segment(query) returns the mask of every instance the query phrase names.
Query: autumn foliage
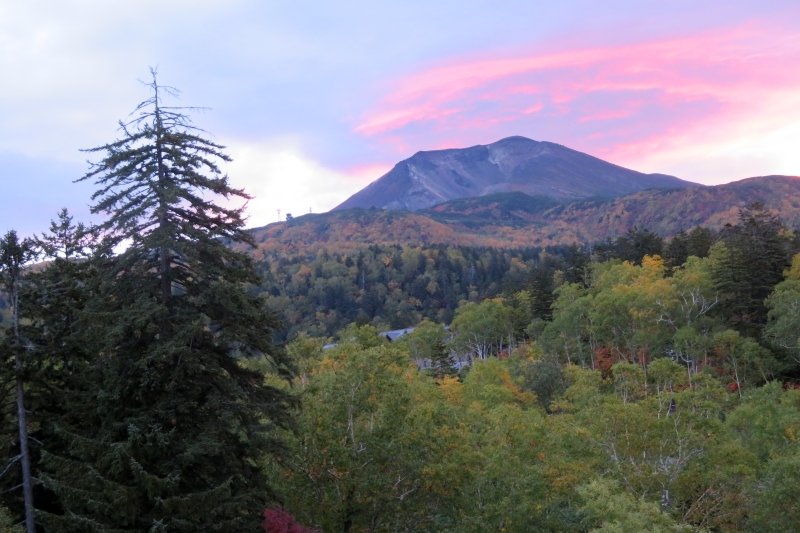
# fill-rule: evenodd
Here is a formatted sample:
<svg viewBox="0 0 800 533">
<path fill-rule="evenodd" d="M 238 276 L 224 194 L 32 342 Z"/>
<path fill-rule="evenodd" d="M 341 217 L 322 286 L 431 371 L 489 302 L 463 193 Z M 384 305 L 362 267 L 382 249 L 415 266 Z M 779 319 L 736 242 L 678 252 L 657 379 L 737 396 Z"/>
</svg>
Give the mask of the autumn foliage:
<svg viewBox="0 0 800 533">
<path fill-rule="evenodd" d="M 281 509 L 266 509 L 264 512 L 264 518 L 263 527 L 266 533 L 318 533 L 317 531 L 298 524 L 292 515 Z"/>
</svg>

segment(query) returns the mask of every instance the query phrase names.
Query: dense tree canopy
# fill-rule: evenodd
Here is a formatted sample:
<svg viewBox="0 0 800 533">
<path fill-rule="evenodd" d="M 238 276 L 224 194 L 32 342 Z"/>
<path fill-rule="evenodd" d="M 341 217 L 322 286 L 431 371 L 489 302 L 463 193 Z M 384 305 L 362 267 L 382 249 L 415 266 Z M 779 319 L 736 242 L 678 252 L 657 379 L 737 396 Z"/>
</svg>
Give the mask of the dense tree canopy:
<svg viewBox="0 0 800 533">
<path fill-rule="evenodd" d="M 531 386 L 544 357 L 539 350 L 521 350 L 507 360 L 492 358 L 476 361 L 465 378 L 436 380 L 410 366 L 406 344 L 363 344 L 363 340 L 343 343 L 320 354 L 305 391 L 299 432 L 291 436 L 291 459 L 274 464 L 271 476 L 282 489 L 283 505 L 304 523 L 324 531 L 549 531 L 554 532 L 615 531 L 734 531 L 791 530 L 795 519 L 796 428 L 800 427 L 800 398 L 796 389 L 783 389 L 778 382 L 751 386 L 741 396 L 708 372 L 688 373 L 685 365 L 663 356 L 644 367 L 639 363 L 617 362 L 605 371 L 562 365 L 561 387 L 548 392 L 553 399 L 545 412 Z"/>
</svg>

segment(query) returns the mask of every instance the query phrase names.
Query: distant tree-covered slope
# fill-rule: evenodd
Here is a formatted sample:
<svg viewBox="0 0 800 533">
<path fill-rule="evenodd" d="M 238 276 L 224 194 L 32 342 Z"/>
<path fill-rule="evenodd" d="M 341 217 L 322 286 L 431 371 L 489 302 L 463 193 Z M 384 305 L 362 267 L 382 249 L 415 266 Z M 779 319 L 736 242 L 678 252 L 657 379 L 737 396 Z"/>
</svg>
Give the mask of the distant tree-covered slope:
<svg viewBox="0 0 800 533">
<path fill-rule="evenodd" d="M 739 209 L 757 201 L 779 216 L 787 227 L 800 226 L 800 177 L 769 176 L 752 178 L 719 186 L 664 190 L 649 190 L 614 199 L 596 198 L 565 202 L 542 196 L 530 196 L 520 192 L 505 193 L 454 200 L 419 212 L 395 211 L 376 209 L 352 209 L 302 217 L 252 230 L 259 247 L 255 258 L 278 249 L 290 252 L 311 250 L 333 246 L 342 251 L 359 249 L 373 244 L 483 246 L 510 248 L 596 242 L 621 235 L 634 226 L 646 228 L 666 238 L 697 225 L 717 229 L 737 220 Z"/>
<path fill-rule="evenodd" d="M 610 201 L 578 201 L 551 209 L 542 214 L 541 219 L 551 228 L 574 228 L 581 239 L 586 242 L 618 235 L 633 226 L 645 227 L 665 237 L 671 236 L 681 230 L 698 225 L 715 229 L 738 222 L 739 209 L 758 201 L 779 216 L 787 227 L 797 227 L 800 223 L 800 178 L 788 176 L 768 176 L 751 178 L 727 184 L 710 187 L 694 187 L 681 190 L 665 191 L 644 191 Z"/>
<path fill-rule="evenodd" d="M 469 301 L 477 302 L 500 294 L 537 286 L 539 278 L 550 280 L 557 269 L 565 280 L 580 281 L 588 257 L 577 247 L 507 249 L 446 246 L 404 247 L 397 245 L 373 245 L 356 251 L 341 251 L 334 246 L 322 248 L 316 252 L 293 253 L 277 250 L 265 254 L 258 263 L 263 282 L 258 290 L 270 309 L 281 315 L 285 325 L 284 338 L 293 338 L 298 332 L 306 332 L 316 336 L 329 336 L 353 322 L 395 329 L 412 326 L 425 319 L 448 324 L 460 302 Z"/>
</svg>

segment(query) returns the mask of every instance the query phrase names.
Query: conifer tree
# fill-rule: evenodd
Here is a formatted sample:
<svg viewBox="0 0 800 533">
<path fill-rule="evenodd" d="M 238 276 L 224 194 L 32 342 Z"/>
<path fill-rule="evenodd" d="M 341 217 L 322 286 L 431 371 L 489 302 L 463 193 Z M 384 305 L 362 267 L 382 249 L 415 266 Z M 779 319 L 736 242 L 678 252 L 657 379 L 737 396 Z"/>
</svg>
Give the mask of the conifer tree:
<svg viewBox="0 0 800 533">
<path fill-rule="evenodd" d="M 453 377 L 459 373 L 454 366 L 454 361 L 449 347 L 443 341 L 438 341 L 432 346 L 431 369 L 431 375 L 437 379 L 442 379 L 446 377 Z"/>
<path fill-rule="evenodd" d="M 714 241 L 715 236 L 710 229 L 698 226 L 687 234 L 687 255 L 702 258 L 708 257 L 709 251 Z"/>
<path fill-rule="evenodd" d="M 62 450 L 66 444 L 54 429 L 74 414 L 71 405 L 81 405 L 84 399 L 83 395 L 90 386 L 85 382 L 89 369 L 95 358 L 94 353 L 84 342 L 79 317 L 87 299 L 94 289 L 99 253 L 96 258 L 89 256 L 90 252 L 99 250 L 92 230 L 79 223 L 75 224 L 66 209 L 62 209 L 55 221 L 51 222 L 51 230 L 35 238 L 36 246 L 45 262 L 25 274 L 25 289 L 21 295 L 24 323 L 19 326 L 28 349 L 25 372 L 28 421 L 31 428 L 30 438 L 34 445 L 31 451 L 31 468 L 34 478 L 39 479 L 41 472 L 41 453 L 44 449 L 52 454 Z M 39 483 L 33 487 L 37 510 L 48 512 L 60 512 L 57 496 Z"/>
<path fill-rule="evenodd" d="M 0 278 L 11 302 L 12 310 L 12 322 L 11 329 L 4 340 L 3 351 L 13 354 L 14 366 L 13 381 L 15 388 L 15 400 L 18 430 L 19 453 L 11 462 L 18 461 L 21 468 L 26 532 L 35 533 L 36 529 L 34 510 L 33 483 L 29 437 L 28 417 L 25 398 L 25 387 L 26 353 L 29 347 L 20 331 L 20 305 L 23 268 L 35 255 L 33 242 L 29 239 L 20 239 L 15 231 L 11 230 L 0 240 Z"/>
<path fill-rule="evenodd" d="M 533 317 L 545 321 L 552 321 L 553 314 L 552 307 L 554 300 L 553 292 L 555 288 L 552 270 L 541 267 L 536 267 L 529 277 L 528 288 L 533 299 L 532 311 Z"/>
<path fill-rule="evenodd" d="M 723 297 L 718 312 L 725 314 L 741 333 L 757 337 L 767 320 L 767 311 L 764 302 L 775 286 L 783 280 L 783 271 L 790 265 L 791 257 L 788 240 L 783 234 L 783 226 L 776 216 L 764 209 L 763 205 L 755 203 L 740 211 L 739 224 L 724 228 L 720 237 L 726 249 L 715 264 L 713 277 L 715 285 Z"/>
<path fill-rule="evenodd" d="M 689 256 L 689 236 L 682 228 L 672 239 L 666 247 L 665 249 L 664 258 L 667 265 L 673 268 L 679 267 L 685 263 Z"/>
<path fill-rule="evenodd" d="M 217 198 L 248 200 L 246 193 L 231 186 L 217 164 L 231 159 L 190 122 L 187 108 L 164 106 L 163 97 L 178 95 L 174 89 L 158 85 L 154 70 L 150 97 L 137 107 L 133 119 L 121 125 L 121 139 L 87 151 L 103 155 L 83 178 L 99 185 L 92 211 L 108 216 L 100 227 L 112 245 L 128 246 L 101 269 L 96 293 L 82 310 L 83 341 L 99 354 L 93 367 L 91 399 L 73 407 L 80 411 L 59 429 L 69 442 L 68 453 L 47 455 L 49 473 L 42 481 L 60 497 L 66 513 L 47 516 L 48 531 L 223 532 L 258 531 L 260 515 L 271 494 L 259 462 L 282 449 L 274 426 L 289 426 L 293 398 L 286 392 L 264 384 L 263 375 L 240 364 L 240 357 L 263 356 L 280 376 L 290 379 L 295 371 L 284 352 L 275 348 L 270 336 L 278 321 L 246 287 L 259 281 L 250 258 L 230 245 L 253 243 L 244 227 L 243 210 L 214 203 Z"/>
<path fill-rule="evenodd" d="M 658 235 L 645 228 L 640 229 L 635 226 L 624 235 L 618 238 L 615 244 L 616 252 L 616 257 L 634 264 L 641 264 L 642 258 L 647 255 L 661 255 L 663 251 L 663 239 Z"/>
</svg>

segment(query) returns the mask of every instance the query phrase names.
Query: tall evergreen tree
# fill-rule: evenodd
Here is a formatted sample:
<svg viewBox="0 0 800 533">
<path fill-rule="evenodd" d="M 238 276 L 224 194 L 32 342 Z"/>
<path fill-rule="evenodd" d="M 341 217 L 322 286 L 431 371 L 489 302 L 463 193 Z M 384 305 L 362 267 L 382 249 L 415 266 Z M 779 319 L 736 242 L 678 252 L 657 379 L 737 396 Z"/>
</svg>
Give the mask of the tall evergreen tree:
<svg viewBox="0 0 800 533">
<path fill-rule="evenodd" d="M 552 305 L 554 301 L 554 291 L 555 287 L 553 277 L 554 273 L 553 269 L 549 269 L 542 266 L 532 269 L 528 282 L 528 289 L 533 298 L 532 307 L 532 311 L 533 317 L 546 321 L 551 321 L 553 316 Z"/>
<path fill-rule="evenodd" d="M 239 357 L 264 356 L 277 374 L 289 380 L 295 371 L 284 351 L 275 348 L 270 337 L 277 320 L 247 288 L 259 281 L 250 258 L 230 245 L 253 243 L 245 229 L 242 209 L 215 204 L 215 198 L 248 200 L 244 191 L 232 188 L 216 163 L 231 161 L 221 146 L 210 141 L 189 120 L 187 108 L 163 106 L 163 97 L 178 95 L 174 89 L 159 85 L 153 70 L 152 96 L 137 107 L 133 120 L 121 124 L 121 139 L 88 151 L 104 155 L 83 178 L 99 184 L 92 210 L 108 217 L 101 227 L 113 245 L 128 246 L 102 269 L 96 297 L 91 298 L 82 312 L 84 342 L 99 352 L 91 400 L 72 407 L 81 413 L 60 428 L 69 442 L 68 453 L 47 456 L 50 472 L 42 481 L 60 496 L 66 513 L 46 517 L 48 531 L 215 532 L 258 531 L 260 514 L 271 495 L 259 462 L 282 449 L 274 426 L 289 426 L 293 398 L 285 391 L 265 385 L 262 374 L 242 367 Z"/>
<path fill-rule="evenodd" d="M 456 376 L 458 372 L 454 365 L 454 361 L 449 347 L 443 341 L 437 341 L 432 348 L 432 352 L 430 373 L 434 378 L 439 379 Z"/>
<path fill-rule="evenodd" d="M 665 263 L 672 268 L 677 268 L 684 264 L 690 255 L 689 250 L 689 236 L 682 228 L 672 239 L 666 247 L 665 246 L 664 255 Z"/>
<path fill-rule="evenodd" d="M 644 256 L 649 255 L 661 255 L 663 251 L 663 238 L 645 228 L 640 229 L 635 226 L 624 235 L 618 238 L 615 244 L 617 257 L 625 261 L 629 261 L 634 264 L 640 264 Z"/>
<path fill-rule="evenodd" d="M 707 228 L 696 226 L 687 236 L 687 251 L 688 255 L 703 258 L 708 257 L 709 251 L 715 239 L 715 234 Z"/>
<path fill-rule="evenodd" d="M 53 452 L 63 448 L 65 443 L 54 431 L 56 424 L 71 414 L 67 406 L 77 402 L 69 399 L 84 388 L 77 386 L 84 377 L 91 351 L 87 350 L 81 338 L 77 318 L 90 290 L 94 261 L 87 261 L 86 253 L 91 242 L 90 232 L 81 224 L 75 224 L 65 208 L 58 214 L 58 222 L 52 222 L 50 232 L 34 239 L 36 248 L 46 261 L 25 271 L 23 289 L 19 294 L 19 336 L 24 340 L 25 350 L 24 355 L 25 407 L 29 430 L 30 450 L 30 468 L 33 479 L 39 479 L 41 472 L 41 453 L 43 449 Z M 37 510 L 47 512 L 61 512 L 56 495 L 39 484 L 33 484 L 33 496 Z M 13 488 L 22 483 L 21 476 L 12 471 L 0 477 L 0 494 L 14 494 Z M 18 438 L 15 445 L 5 451 L 13 457 L 17 456 Z M 8 507 L 18 512 L 16 501 L 7 498 Z M 8 428 L 0 429 L 8 434 Z"/>
<path fill-rule="evenodd" d="M 20 306 L 23 275 L 23 268 L 35 255 L 34 243 L 29 239 L 20 239 L 15 231 L 11 230 L 0 241 L 0 280 L 10 299 L 12 310 L 12 319 L 11 330 L 6 334 L 2 347 L 2 358 L 6 360 L 6 354 L 12 355 L 14 361 L 13 374 L 4 372 L 5 377 L 14 377 L 10 381 L 14 383 L 18 443 L 18 455 L 11 460 L 12 463 L 18 461 L 21 468 L 22 488 L 26 533 L 36 533 L 36 527 L 34 509 L 33 482 L 29 437 L 28 412 L 25 399 L 26 387 L 25 379 L 26 357 L 29 347 L 20 330 Z"/>
<path fill-rule="evenodd" d="M 751 336 L 758 336 L 767 319 L 767 311 L 764 302 L 775 286 L 783 280 L 783 271 L 791 264 L 791 251 L 781 221 L 757 202 L 740 211 L 739 222 L 736 226 L 728 225 L 722 231 L 720 237 L 725 246 L 725 253 L 720 254 L 714 268 L 714 282 L 723 297 L 718 312 L 724 314 L 741 332 Z"/>
<path fill-rule="evenodd" d="M 41 450 L 56 454 L 65 448 L 66 442 L 54 430 L 73 414 L 68 406 L 83 403 L 88 386 L 85 382 L 90 366 L 96 358 L 95 353 L 85 344 L 79 319 L 82 310 L 90 294 L 94 293 L 97 269 L 103 256 L 92 230 L 74 222 L 66 209 L 62 209 L 55 221 L 51 222 L 50 232 L 46 232 L 34 239 L 46 262 L 26 274 L 21 306 L 25 322 L 20 329 L 26 340 L 31 353 L 26 366 L 26 400 L 31 428 L 31 441 L 37 444 L 32 448 L 31 459 L 33 475 L 38 479 L 41 473 Z M 55 493 L 38 484 L 33 487 L 37 509 L 49 513 L 62 511 Z"/>
<path fill-rule="evenodd" d="M 565 282 L 573 283 L 586 283 L 591 262 L 591 257 L 582 247 L 574 243 L 569 245 L 564 249 L 563 256 L 563 269 Z"/>
</svg>

